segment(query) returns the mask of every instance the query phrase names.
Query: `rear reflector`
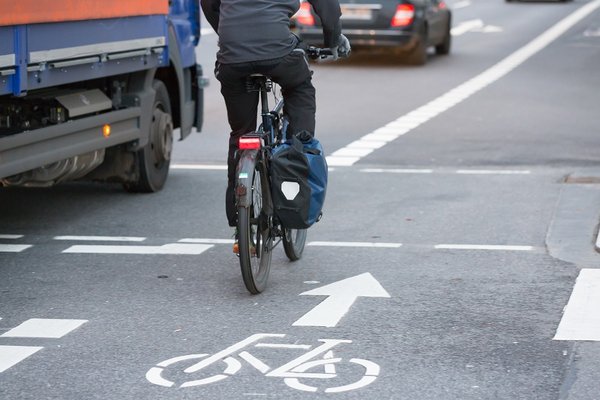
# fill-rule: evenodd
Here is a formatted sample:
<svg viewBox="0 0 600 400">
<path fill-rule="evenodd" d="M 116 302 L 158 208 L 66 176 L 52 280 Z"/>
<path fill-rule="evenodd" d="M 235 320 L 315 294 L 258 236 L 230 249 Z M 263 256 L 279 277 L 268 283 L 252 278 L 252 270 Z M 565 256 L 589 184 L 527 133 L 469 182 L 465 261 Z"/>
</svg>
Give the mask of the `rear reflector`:
<svg viewBox="0 0 600 400">
<path fill-rule="evenodd" d="M 309 2 L 303 1 L 300 6 L 299 11 L 295 14 L 294 18 L 299 24 L 306 25 L 315 25 L 315 19 L 311 11 L 311 6 Z"/>
<path fill-rule="evenodd" d="M 239 140 L 239 149 L 241 150 L 260 149 L 261 147 L 261 139 L 258 137 L 241 137 Z"/>
<path fill-rule="evenodd" d="M 414 5 L 410 4 L 401 4 L 397 6 L 396 12 L 393 18 L 391 25 L 393 27 L 403 27 L 408 26 L 413 23 L 415 13 L 415 9 Z"/>
</svg>

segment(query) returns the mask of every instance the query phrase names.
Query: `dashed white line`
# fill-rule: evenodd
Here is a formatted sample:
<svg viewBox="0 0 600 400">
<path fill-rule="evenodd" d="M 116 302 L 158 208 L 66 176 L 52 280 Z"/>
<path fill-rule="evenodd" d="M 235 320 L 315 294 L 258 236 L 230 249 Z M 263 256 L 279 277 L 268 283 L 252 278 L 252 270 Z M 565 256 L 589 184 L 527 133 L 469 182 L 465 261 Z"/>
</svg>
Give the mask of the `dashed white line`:
<svg viewBox="0 0 600 400">
<path fill-rule="evenodd" d="M 185 239 L 181 239 L 177 242 L 184 243 L 192 243 L 213 244 L 232 244 L 235 242 L 234 239 L 221 239 L 199 238 L 183 238 Z"/>
<path fill-rule="evenodd" d="M 372 248 L 398 248 L 402 247 L 402 243 L 383 243 L 361 242 L 338 242 L 318 241 L 308 242 L 307 246 L 328 247 L 349 247 Z"/>
<path fill-rule="evenodd" d="M 53 240 L 66 241 L 107 241 L 130 242 L 142 242 L 147 239 L 143 237 L 129 237 L 107 236 L 55 236 Z"/>
<path fill-rule="evenodd" d="M 80 245 L 72 246 L 62 252 L 64 253 L 97 254 L 118 254 L 141 255 L 198 255 L 213 247 L 212 245 L 194 244 L 183 244 L 174 243 L 161 246 L 107 246 Z"/>
<path fill-rule="evenodd" d="M 65 319 L 29 319 L 18 326 L 1 335 L 0 337 L 23 338 L 61 338 L 79 327 L 89 321 L 85 320 Z"/>
<path fill-rule="evenodd" d="M 19 253 L 24 251 L 32 247 L 32 245 L 25 245 L 27 244 L 21 245 L 14 245 L 0 244 L 0 253 Z"/>
<path fill-rule="evenodd" d="M 509 251 L 531 251 L 535 248 L 532 246 L 502 245 L 484 245 L 462 244 L 441 244 L 433 246 L 436 249 L 441 249 L 464 250 L 476 250 Z"/>
<path fill-rule="evenodd" d="M 456 105 L 479 91 L 503 77 L 540 51 L 566 32 L 584 18 L 600 7 L 600 0 L 595 0 L 583 6 L 556 24 L 536 38 L 495 65 L 478 75 L 429 103 L 391 122 L 384 127 L 364 136 L 360 140 L 371 140 L 389 142 L 394 140 Z M 342 156 L 342 148 L 327 158 L 328 164 L 332 166 L 351 166 L 363 157 L 357 156 Z M 479 26 L 483 23 L 478 20 L 470 23 L 473 30 L 475 23 Z"/>
<path fill-rule="evenodd" d="M 4 234 L 0 234 L 0 239 L 10 240 L 14 240 L 19 239 L 24 237 L 24 235 L 18 235 Z"/>
<path fill-rule="evenodd" d="M 27 358 L 43 348 L 44 347 L 22 346 L 0 346 L 0 373 L 3 372 Z"/>
<path fill-rule="evenodd" d="M 600 308 L 600 270 L 586 269 L 582 269 L 578 277 L 571 295 L 556 333 L 554 340 L 593 341 L 600 341 L 600 314 L 598 311 Z"/>
</svg>

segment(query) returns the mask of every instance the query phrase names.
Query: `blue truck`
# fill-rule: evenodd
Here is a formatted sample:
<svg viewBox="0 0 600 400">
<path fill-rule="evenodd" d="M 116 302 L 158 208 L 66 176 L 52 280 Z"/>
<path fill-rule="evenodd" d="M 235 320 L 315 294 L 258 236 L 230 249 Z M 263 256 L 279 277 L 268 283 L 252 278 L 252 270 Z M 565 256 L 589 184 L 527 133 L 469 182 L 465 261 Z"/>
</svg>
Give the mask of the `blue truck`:
<svg viewBox="0 0 600 400">
<path fill-rule="evenodd" d="M 199 0 L 10 0 L 0 0 L 0 77 L 0 186 L 48 186 L 68 180 L 87 180 L 122 183 L 127 190 L 137 192 L 154 192 L 162 189 L 168 176 L 175 129 L 179 128 L 179 140 L 187 137 L 195 127 L 200 132 L 203 119 L 203 88 L 205 84 L 201 67 L 196 61 L 195 48 L 200 38 L 200 13 Z"/>
</svg>

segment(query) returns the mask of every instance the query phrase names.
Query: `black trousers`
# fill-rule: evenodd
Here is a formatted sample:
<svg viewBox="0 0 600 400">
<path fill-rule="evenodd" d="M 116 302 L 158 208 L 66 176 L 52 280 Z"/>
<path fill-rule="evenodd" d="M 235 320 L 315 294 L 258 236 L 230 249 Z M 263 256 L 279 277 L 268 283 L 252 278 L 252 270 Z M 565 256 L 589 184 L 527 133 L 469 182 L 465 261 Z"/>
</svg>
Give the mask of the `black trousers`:
<svg viewBox="0 0 600 400">
<path fill-rule="evenodd" d="M 307 131 L 314 136 L 316 104 L 314 87 L 311 82 L 312 75 L 303 51 L 296 50 L 283 58 L 277 59 L 236 64 L 216 64 L 215 75 L 221 83 L 221 92 L 225 100 L 229 122 L 231 129 L 228 157 L 228 184 L 226 194 L 226 212 L 229 226 L 237 226 L 237 213 L 234 193 L 236 161 L 235 156 L 238 146 L 238 140 L 242 135 L 257 130 L 257 120 L 259 92 L 248 92 L 246 88 L 246 79 L 250 74 L 260 73 L 268 76 L 281 87 L 284 100 L 284 113 L 289 122 L 288 133 L 293 135 L 302 131 Z"/>
</svg>

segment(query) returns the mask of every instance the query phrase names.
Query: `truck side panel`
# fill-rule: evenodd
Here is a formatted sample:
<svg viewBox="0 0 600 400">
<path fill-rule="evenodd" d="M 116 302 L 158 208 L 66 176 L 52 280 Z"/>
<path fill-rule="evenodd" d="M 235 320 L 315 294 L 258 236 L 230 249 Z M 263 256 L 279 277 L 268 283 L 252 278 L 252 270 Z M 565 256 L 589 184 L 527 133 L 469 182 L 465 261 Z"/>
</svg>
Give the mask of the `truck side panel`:
<svg viewBox="0 0 600 400">
<path fill-rule="evenodd" d="M 0 15 L 0 26 L 70 21 L 81 20 L 114 18 L 130 16 L 168 14 L 168 0 L 105 0 L 101 1 L 93 0 L 0 0 L 0 9 L 4 11 Z"/>
</svg>

